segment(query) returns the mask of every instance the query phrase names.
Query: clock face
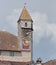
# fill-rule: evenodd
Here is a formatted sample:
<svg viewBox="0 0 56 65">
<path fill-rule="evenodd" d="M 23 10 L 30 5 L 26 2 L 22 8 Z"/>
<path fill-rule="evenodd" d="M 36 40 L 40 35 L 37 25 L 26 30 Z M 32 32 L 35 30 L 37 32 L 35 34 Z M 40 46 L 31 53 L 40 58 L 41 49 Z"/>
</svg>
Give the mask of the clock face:
<svg viewBox="0 0 56 65">
<path fill-rule="evenodd" d="M 25 49 L 29 49 L 29 40 L 25 39 L 23 41 L 23 48 Z"/>
<path fill-rule="evenodd" d="M 24 40 L 24 45 L 27 46 L 29 45 L 29 41 L 28 40 Z"/>
</svg>

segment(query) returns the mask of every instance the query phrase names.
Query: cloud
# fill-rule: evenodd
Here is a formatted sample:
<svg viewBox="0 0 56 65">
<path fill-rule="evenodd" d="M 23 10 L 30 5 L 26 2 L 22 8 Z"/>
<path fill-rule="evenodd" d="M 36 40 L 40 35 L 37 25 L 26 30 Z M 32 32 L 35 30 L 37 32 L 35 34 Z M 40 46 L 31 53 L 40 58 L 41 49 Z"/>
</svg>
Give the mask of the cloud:
<svg viewBox="0 0 56 65">
<path fill-rule="evenodd" d="M 18 27 L 17 22 L 18 20 L 22 9 L 15 9 L 11 12 L 10 13 L 10 14 L 6 16 L 5 20 L 7 21 L 5 22 L 9 22 L 7 23 L 9 27 L 10 26 L 11 29 L 10 30 L 11 33 L 18 35 L 17 31 L 18 33 Z"/>
<path fill-rule="evenodd" d="M 49 37 L 51 36 L 51 40 L 50 38 L 51 42 L 56 43 L 56 39 L 55 41 L 56 37 L 56 23 L 49 23 L 48 21 L 48 17 L 46 13 L 45 13 L 36 12 L 32 14 L 33 21 L 34 33 L 34 38 L 38 41 L 36 42 L 39 43 L 40 39 L 44 37 L 44 36 Z M 35 37 L 36 37 L 37 38 L 35 38 Z"/>
<path fill-rule="evenodd" d="M 21 11 L 21 9 L 15 9 L 6 17 L 6 21 L 8 21 L 9 25 L 13 27 L 11 28 L 14 28 L 15 31 L 17 28 L 17 22 L 19 18 L 20 14 L 19 14 Z"/>
<path fill-rule="evenodd" d="M 37 40 L 37 44 L 39 42 L 41 38 L 45 35 L 47 26 L 47 15 L 45 13 L 35 12 L 32 14 L 33 23 L 34 31 L 34 38 Z M 35 38 L 35 37 L 36 37 L 37 38 Z"/>
<path fill-rule="evenodd" d="M 56 58 L 56 56 L 54 56 L 56 53 L 55 54 L 56 46 L 56 23 L 52 23 L 54 22 L 50 23 L 48 21 L 48 17 L 46 13 L 34 12 L 35 13 L 31 14 L 32 16 L 34 27 L 33 25 L 34 29 L 34 43 L 33 41 L 34 45 L 33 43 L 34 47 L 34 50 L 33 48 L 34 52 L 33 54 L 34 56 L 35 61 L 37 58 L 38 57 L 42 57 L 44 61 L 48 60 L 49 58 L 49 60 L 54 59 Z"/>
</svg>

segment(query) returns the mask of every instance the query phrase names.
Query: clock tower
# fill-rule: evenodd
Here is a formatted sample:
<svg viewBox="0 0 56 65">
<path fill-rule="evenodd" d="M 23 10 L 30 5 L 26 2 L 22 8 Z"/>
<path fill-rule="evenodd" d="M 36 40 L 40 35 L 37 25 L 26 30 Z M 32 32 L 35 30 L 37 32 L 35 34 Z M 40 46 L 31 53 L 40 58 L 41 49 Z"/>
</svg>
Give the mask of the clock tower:
<svg viewBox="0 0 56 65">
<path fill-rule="evenodd" d="M 33 30 L 33 22 L 31 16 L 29 14 L 27 9 L 25 8 L 27 7 L 24 7 L 18 21 L 18 34 L 20 46 L 21 52 L 22 50 L 22 55 L 24 55 L 26 59 L 26 60 L 31 61 L 32 59 L 32 53 L 33 41 L 33 36 L 32 38 Z"/>
</svg>

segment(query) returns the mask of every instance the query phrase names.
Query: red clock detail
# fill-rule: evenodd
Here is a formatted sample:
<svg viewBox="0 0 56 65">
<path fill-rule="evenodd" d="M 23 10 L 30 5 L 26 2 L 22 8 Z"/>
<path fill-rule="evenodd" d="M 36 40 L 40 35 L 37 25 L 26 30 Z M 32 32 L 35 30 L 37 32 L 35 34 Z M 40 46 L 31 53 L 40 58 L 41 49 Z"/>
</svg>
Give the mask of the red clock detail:
<svg viewBox="0 0 56 65">
<path fill-rule="evenodd" d="M 25 49 L 29 49 L 29 42 L 26 38 L 23 42 L 23 48 Z"/>
</svg>

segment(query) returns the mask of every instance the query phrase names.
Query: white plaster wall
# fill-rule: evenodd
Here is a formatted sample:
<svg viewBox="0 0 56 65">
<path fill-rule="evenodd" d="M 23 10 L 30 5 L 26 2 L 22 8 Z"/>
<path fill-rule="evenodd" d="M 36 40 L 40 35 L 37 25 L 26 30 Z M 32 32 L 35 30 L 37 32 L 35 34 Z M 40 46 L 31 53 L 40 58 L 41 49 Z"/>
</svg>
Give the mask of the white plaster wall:
<svg viewBox="0 0 56 65">
<path fill-rule="evenodd" d="M 29 52 L 22 52 L 22 56 L 7 56 L 1 55 L 0 57 L 0 61 L 9 61 L 22 62 L 27 62 L 31 61 L 31 53 Z"/>
<path fill-rule="evenodd" d="M 18 44 L 21 51 L 22 48 L 22 31 L 20 23 L 18 23 Z"/>
<path fill-rule="evenodd" d="M 14 52 L 14 56 L 22 56 L 22 53 L 20 52 Z"/>
<path fill-rule="evenodd" d="M 31 52 L 22 52 L 22 57 L 29 61 L 31 61 Z"/>
<path fill-rule="evenodd" d="M 31 21 L 21 21 L 20 25 L 21 23 L 21 27 L 24 27 L 25 28 L 25 23 L 27 23 L 27 27 L 26 28 L 31 28 Z"/>
</svg>

